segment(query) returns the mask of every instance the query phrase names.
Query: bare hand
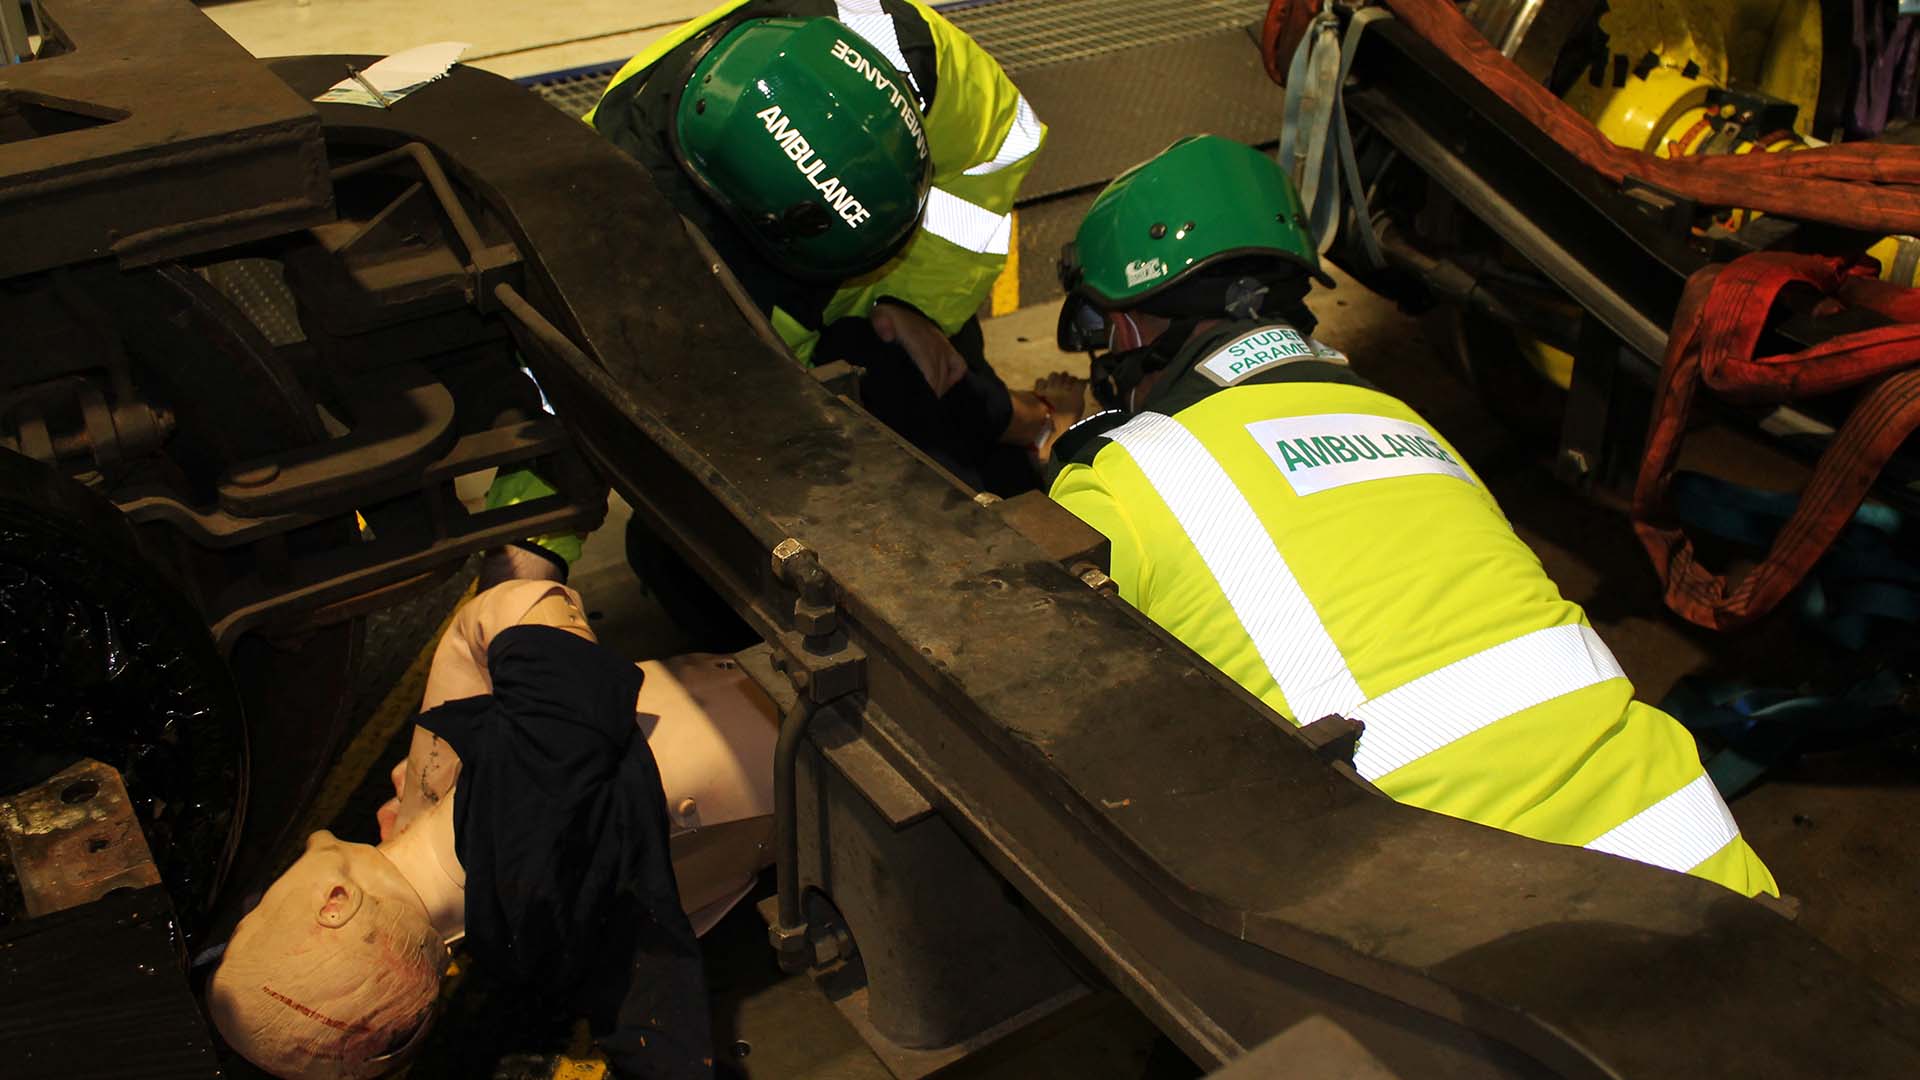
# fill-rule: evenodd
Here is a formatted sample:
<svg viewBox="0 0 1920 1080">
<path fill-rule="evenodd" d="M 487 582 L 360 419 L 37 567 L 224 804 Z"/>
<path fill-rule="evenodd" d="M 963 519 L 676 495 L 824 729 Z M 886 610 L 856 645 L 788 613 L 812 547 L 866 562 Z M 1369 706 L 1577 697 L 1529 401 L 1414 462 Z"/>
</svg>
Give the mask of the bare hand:
<svg viewBox="0 0 1920 1080">
<path fill-rule="evenodd" d="M 942 396 L 967 375 L 967 364 L 938 325 L 916 311 L 900 305 L 881 302 L 874 306 L 870 318 L 876 334 L 882 341 L 900 345 L 917 366 L 936 397 Z"/>
<path fill-rule="evenodd" d="M 1051 407 L 1056 418 L 1066 417 L 1068 426 L 1079 420 L 1086 410 L 1086 395 L 1088 380 L 1076 377 L 1066 372 L 1055 372 L 1036 381 L 1033 391 Z"/>
</svg>

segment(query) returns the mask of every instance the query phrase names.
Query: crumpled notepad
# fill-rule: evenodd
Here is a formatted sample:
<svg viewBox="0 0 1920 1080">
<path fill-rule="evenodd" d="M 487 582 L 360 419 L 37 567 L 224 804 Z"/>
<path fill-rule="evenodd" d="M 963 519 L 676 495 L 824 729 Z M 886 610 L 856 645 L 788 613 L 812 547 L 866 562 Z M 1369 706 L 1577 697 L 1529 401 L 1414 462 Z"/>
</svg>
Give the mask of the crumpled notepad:
<svg viewBox="0 0 1920 1080">
<path fill-rule="evenodd" d="M 438 42 L 412 48 L 386 57 L 359 71 L 357 80 L 351 74 L 314 99 L 318 102 L 355 104 L 372 107 L 389 107 L 429 83 L 444 76 L 470 44 L 462 42 Z"/>
</svg>

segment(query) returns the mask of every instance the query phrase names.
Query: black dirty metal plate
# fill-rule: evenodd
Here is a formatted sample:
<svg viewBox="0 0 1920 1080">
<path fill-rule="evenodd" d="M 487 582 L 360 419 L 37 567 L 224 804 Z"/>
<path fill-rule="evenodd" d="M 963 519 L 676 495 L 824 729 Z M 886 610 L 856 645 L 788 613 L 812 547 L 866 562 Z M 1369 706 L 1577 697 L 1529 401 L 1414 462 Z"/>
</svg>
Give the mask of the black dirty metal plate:
<svg viewBox="0 0 1920 1080">
<path fill-rule="evenodd" d="M 187 0 L 42 0 L 43 18 L 72 51 L 0 69 L 0 238 L 0 278 L 111 255 L 127 265 L 139 265 L 269 236 L 331 218 L 331 193 L 317 118 L 311 105 L 280 82 Z"/>
<path fill-rule="evenodd" d="M 847 628 L 867 657 L 870 731 L 918 791 L 1085 956 L 1198 1059 L 1222 1063 L 1318 1011 L 1330 1016 L 1391 1068 L 1446 1074 L 1522 1067 L 1511 1048 L 1568 1075 L 1910 1075 L 1920 1070 L 1920 1017 L 1787 921 L 1715 885 L 1622 860 L 1526 840 L 1373 797 L 1321 761 L 1246 695 L 1118 602 L 1095 593 L 757 337 L 728 302 L 641 168 L 525 90 L 485 73 L 461 68 L 388 111 L 322 106 L 331 141 L 370 149 L 421 138 L 506 219 L 527 261 L 527 299 L 592 357 L 528 356 L 559 412 L 622 490 L 737 604 L 768 595 L 772 547 L 798 537 L 839 585 Z M 277 61 L 274 69 L 303 91 L 326 85 L 342 58 Z"/>
<path fill-rule="evenodd" d="M 136 1080 L 184 1080 L 221 1076 L 218 1059 L 183 971 L 179 935 L 164 891 L 159 886 L 119 892 L 92 903 L 0 929 L 0 1074 L 12 1080 L 70 1080 L 75 1077 Z"/>
</svg>

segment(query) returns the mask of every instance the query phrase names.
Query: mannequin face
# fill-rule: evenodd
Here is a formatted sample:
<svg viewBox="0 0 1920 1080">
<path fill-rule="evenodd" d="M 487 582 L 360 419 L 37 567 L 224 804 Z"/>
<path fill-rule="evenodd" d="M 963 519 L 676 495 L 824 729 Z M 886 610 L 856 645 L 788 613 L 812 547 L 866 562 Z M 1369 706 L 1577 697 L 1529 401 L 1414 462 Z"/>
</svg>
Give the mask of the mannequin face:
<svg viewBox="0 0 1920 1080">
<path fill-rule="evenodd" d="M 343 843 L 324 830 L 310 836 L 306 853 L 269 888 L 258 907 L 241 921 L 209 986 L 208 1006 L 216 1026 L 234 1049 L 265 1070 L 287 1077 L 371 1077 L 398 1066 L 428 1025 L 448 953 L 415 891 L 387 858 L 370 845 Z"/>
</svg>

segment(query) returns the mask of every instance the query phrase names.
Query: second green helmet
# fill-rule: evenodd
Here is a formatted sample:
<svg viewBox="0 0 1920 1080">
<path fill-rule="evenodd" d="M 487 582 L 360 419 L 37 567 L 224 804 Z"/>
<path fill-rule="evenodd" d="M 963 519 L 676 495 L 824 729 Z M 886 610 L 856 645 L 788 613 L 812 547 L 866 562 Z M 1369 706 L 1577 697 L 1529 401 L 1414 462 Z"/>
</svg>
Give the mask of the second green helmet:
<svg viewBox="0 0 1920 1080">
<path fill-rule="evenodd" d="M 672 144 L 683 170 L 720 204 L 780 270 L 810 280 L 838 281 L 875 268 L 901 249 L 918 225 L 931 183 L 925 125 L 912 89 L 879 51 L 840 22 L 823 18 L 751 18 L 725 32 L 696 59 L 676 107 Z"/>
<path fill-rule="evenodd" d="M 1161 153 L 1117 176 L 1093 201 L 1059 267 L 1068 298 L 1062 321 L 1062 346 L 1071 347 L 1067 330 L 1080 310 L 1100 321 L 1093 308 L 1111 310 L 1148 305 L 1230 261 L 1237 267 L 1264 260 L 1330 285 L 1306 226 L 1300 198 L 1289 179 L 1274 161 L 1248 145 L 1217 136 L 1197 135 L 1178 140 Z"/>
</svg>

